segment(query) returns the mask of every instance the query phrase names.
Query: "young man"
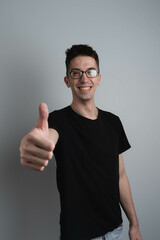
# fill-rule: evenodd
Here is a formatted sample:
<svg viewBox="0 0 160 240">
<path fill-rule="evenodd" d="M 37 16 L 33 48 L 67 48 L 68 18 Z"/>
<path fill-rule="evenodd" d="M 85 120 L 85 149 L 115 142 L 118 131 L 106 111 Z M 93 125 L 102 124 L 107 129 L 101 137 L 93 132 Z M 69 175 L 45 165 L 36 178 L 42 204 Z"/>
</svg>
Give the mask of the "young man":
<svg viewBox="0 0 160 240">
<path fill-rule="evenodd" d="M 43 171 L 54 154 L 56 159 L 57 167 L 57 184 L 60 195 L 61 209 L 60 221 L 61 231 L 61 240 L 121 239 L 122 239 L 122 218 L 121 216 L 120 203 L 123 208 L 129 220 L 130 225 L 129 232 L 129 236 L 131 240 L 142 240 L 131 194 L 131 192 L 122 157 L 122 153 L 131 147 L 130 146 L 119 118 L 111 113 L 98 109 L 95 104 L 94 97 L 97 86 L 100 84 L 101 77 L 99 69 L 99 61 L 97 53 L 88 45 L 74 45 L 66 51 L 66 69 L 67 73 L 64 80 L 68 88 L 71 88 L 73 97 L 71 105 L 57 111 L 51 112 L 48 119 L 48 109 L 45 103 L 40 104 L 39 111 L 39 118 L 34 129 L 22 139 L 20 147 L 21 157 L 21 164 L 34 170 Z"/>
</svg>

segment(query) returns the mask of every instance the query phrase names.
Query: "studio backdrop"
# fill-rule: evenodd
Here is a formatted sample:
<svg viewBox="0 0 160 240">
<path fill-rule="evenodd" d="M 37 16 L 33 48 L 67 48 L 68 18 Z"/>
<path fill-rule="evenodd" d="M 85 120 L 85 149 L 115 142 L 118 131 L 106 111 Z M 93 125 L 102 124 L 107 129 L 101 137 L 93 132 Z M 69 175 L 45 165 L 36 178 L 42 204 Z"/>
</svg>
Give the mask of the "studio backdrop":
<svg viewBox="0 0 160 240">
<path fill-rule="evenodd" d="M 159 158 L 160 154 L 160 53 L 160 0 L 137 0 L 133 1 L 121 0 L 83 0 L 79 1 L 73 0 L 64 1 L 60 0 L 28 0 L 0 1 L 0 147 L 0 240 L 59 240 L 59 216 L 60 212 L 59 197 L 56 185 L 56 172 L 55 159 L 51 160 L 44 172 L 35 172 L 20 165 L 19 146 L 21 138 L 33 128 L 37 120 L 39 103 L 46 102 L 50 111 L 59 109 L 71 103 L 71 92 L 64 83 L 65 69 L 65 50 L 75 44 L 83 43 L 91 45 L 98 53 L 100 59 L 101 83 L 97 90 L 96 97 L 96 105 L 100 108 L 118 115 L 122 121 L 132 148 L 124 154 L 124 160 L 133 195 L 134 201 L 142 235 L 145 240 L 159 240 L 160 192 L 160 176 L 159 172 L 160 166 Z M 123 213 L 124 225 L 123 240 L 128 240 L 128 220 Z"/>
</svg>

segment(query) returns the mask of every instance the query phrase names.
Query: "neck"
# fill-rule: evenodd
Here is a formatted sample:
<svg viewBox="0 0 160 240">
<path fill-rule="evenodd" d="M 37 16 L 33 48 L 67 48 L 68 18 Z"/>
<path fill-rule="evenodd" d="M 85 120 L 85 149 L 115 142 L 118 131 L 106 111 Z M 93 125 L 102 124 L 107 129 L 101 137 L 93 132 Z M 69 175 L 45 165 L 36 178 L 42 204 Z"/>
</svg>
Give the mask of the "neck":
<svg viewBox="0 0 160 240">
<path fill-rule="evenodd" d="M 93 120 L 97 119 L 98 115 L 98 109 L 96 107 L 95 103 L 89 104 L 85 103 L 87 104 L 83 104 L 79 103 L 79 104 L 72 102 L 71 106 L 74 111 L 80 115 L 86 118 L 92 119 Z"/>
</svg>

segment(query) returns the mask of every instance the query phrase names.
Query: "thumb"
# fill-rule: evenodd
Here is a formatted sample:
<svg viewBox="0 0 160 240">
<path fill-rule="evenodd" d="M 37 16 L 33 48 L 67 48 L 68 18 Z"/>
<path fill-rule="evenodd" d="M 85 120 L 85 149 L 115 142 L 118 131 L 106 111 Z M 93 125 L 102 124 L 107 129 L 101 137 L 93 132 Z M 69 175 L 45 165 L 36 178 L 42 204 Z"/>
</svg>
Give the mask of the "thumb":
<svg viewBox="0 0 160 240">
<path fill-rule="evenodd" d="M 42 129 L 43 131 L 47 131 L 48 129 L 48 118 L 49 112 L 48 107 L 45 103 L 41 103 L 39 106 L 39 117 L 35 127 L 38 128 Z"/>
</svg>

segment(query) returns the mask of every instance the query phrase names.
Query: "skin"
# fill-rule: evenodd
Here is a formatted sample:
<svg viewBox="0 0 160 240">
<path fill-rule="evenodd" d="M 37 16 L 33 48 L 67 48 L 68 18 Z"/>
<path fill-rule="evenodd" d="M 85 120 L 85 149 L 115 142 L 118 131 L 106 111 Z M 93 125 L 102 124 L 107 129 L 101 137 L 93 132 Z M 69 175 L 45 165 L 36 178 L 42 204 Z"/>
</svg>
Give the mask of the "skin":
<svg viewBox="0 0 160 240">
<path fill-rule="evenodd" d="M 100 84 L 101 77 L 100 73 L 97 77 L 93 78 L 88 78 L 84 73 L 80 79 L 71 79 L 71 77 L 65 77 L 64 80 L 68 88 L 71 88 L 73 99 L 71 106 L 75 109 L 82 115 L 88 118 L 94 119 L 97 118 L 98 111 L 95 104 L 94 97 L 97 88 Z M 74 69 L 78 69 L 82 71 L 86 71 L 90 68 L 94 68 L 98 70 L 98 68 L 95 59 L 91 57 L 85 56 L 78 56 L 71 60 L 68 72 L 72 71 Z M 90 88 L 85 90 L 84 88 Z"/>
<path fill-rule="evenodd" d="M 132 196 L 130 187 L 127 175 L 125 169 L 122 153 L 119 156 L 119 181 L 120 199 L 120 203 L 129 221 L 129 236 L 130 240 L 142 240 L 142 237 L 140 233 L 138 220 L 137 218 L 135 209 Z"/>
<path fill-rule="evenodd" d="M 53 129 L 49 129 L 48 126 L 48 117 L 49 113 L 47 105 L 45 103 L 41 103 L 39 107 L 39 118 L 35 126 L 27 135 L 22 138 L 20 145 L 20 155 L 21 159 L 20 160 L 22 165 L 38 171 L 43 171 L 44 169 L 48 164 L 49 160 L 51 160 L 53 156 L 53 151 L 57 142 L 59 137 L 58 132 Z"/>
<path fill-rule="evenodd" d="M 49 113 L 47 105 L 45 103 L 41 103 L 39 107 L 39 117 L 37 122 L 34 128 L 27 135 L 23 137 L 20 144 L 21 162 L 22 165 L 38 171 L 43 171 L 46 166 L 53 156 L 53 151 L 58 140 L 59 136 L 57 131 L 53 129 L 48 129 L 48 115 Z M 68 88 L 71 88 L 73 99 L 71 106 L 73 109 L 86 118 L 95 119 L 97 118 L 98 112 L 97 108 L 96 108 L 94 96 L 97 88 L 100 84 L 101 77 L 100 73 L 96 78 L 88 78 L 84 73 L 80 79 L 73 79 L 69 76 L 65 76 L 64 81 Z M 125 169 L 122 154 L 119 154 L 119 180 L 120 198 L 120 202 L 129 221 L 129 236 L 130 240 L 142 240 L 141 234 L 140 234 L 138 221 L 135 210 L 134 206 L 130 187 L 127 175 Z M 85 71 L 90 68 L 94 68 L 98 70 L 98 68 L 94 58 L 86 56 L 79 56 L 72 59 L 69 66 L 68 72 L 76 68 L 82 71 Z"/>
</svg>

